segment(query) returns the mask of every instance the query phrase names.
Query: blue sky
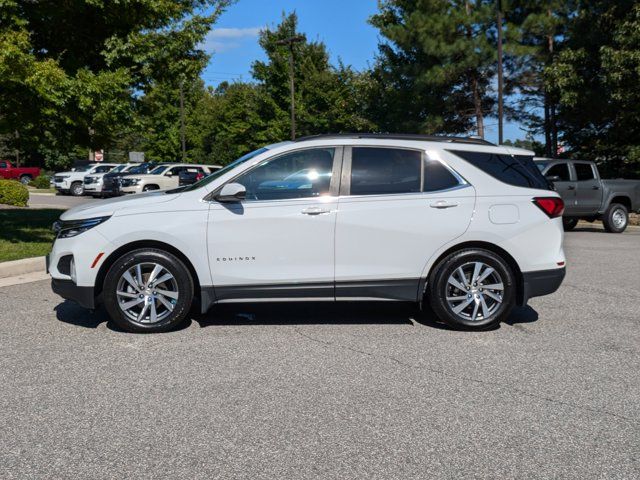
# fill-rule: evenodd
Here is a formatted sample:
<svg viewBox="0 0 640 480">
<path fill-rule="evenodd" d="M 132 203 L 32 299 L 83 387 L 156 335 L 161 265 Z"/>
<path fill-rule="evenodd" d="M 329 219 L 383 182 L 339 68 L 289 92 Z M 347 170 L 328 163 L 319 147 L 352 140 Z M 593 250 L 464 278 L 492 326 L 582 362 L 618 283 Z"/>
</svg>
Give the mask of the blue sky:
<svg viewBox="0 0 640 480">
<path fill-rule="evenodd" d="M 308 39 L 323 41 L 327 46 L 333 63 L 337 63 L 339 59 L 359 70 L 367 68 L 374 60 L 378 42 L 378 31 L 366 22 L 377 10 L 377 0 L 240 0 L 224 13 L 206 39 L 204 49 L 214 56 L 203 74 L 206 84 L 216 85 L 222 81 L 251 80 L 250 70 L 251 64 L 258 59 L 264 59 L 264 55 L 257 42 L 259 29 L 276 26 L 280 22 L 283 13 L 296 12 L 299 18 L 299 30 L 305 33 Z M 525 138 L 525 134 L 517 124 L 506 123 L 505 128 L 505 139 Z M 492 118 L 485 119 L 488 140 L 497 142 L 497 120 Z"/>
</svg>

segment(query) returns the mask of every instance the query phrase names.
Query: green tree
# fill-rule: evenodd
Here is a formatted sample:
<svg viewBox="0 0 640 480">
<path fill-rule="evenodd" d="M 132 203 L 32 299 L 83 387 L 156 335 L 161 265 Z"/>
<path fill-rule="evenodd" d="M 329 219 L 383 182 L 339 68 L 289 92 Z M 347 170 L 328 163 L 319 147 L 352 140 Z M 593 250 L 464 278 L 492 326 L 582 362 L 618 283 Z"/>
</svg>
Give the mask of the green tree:
<svg viewBox="0 0 640 480">
<path fill-rule="evenodd" d="M 19 132 L 19 147 L 32 157 L 45 156 L 50 164 L 69 162 L 69 154 L 78 146 L 85 148 L 103 148 L 116 140 L 125 125 L 131 123 L 135 105 L 141 95 L 159 82 L 195 79 L 209 58 L 197 47 L 221 12 L 232 0 L 128 0 L 117 2 L 90 0 L 23 2 L 15 0 L 0 0 L 0 134 Z"/>
<path fill-rule="evenodd" d="M 374 127 L 363 115 L 361 101 L 358 97 L 363 83 L 363 76 L 341 63 L 336 67 L 330 65 L 328 52 L 322 42 L 311 42 L 305 41 L 294 45 L 294 60 L 295 97 L 297 129 L 299 136 L 323 133 L 366 130 Z M 301 34 L 297 29 L 298 19 L 296 13 L 283 16 L 282 22 L 273 30 L 265 30 L 261 33 L 259 41 L 267 56 L 267 60 L 254 62 L 252 69 L 253 76 L 277 110 L 274 119 L 276 131 L 286 132 L 289 128 L 290 91 L 289 86 L 289 47 L 276 44 L 280 40 Z M 279 136 L 280 141 L 287 136 Z"/>
<path fill-rule="evenodd" d="M 484 118 L 493 112 L 494 102 L 491 86 L 495 65 L 495 2 L 486 0 L 381 0 L 380 11 L 369 20 L 380 32 L 384 39 L 380 46 L 374 77 L 378 84 L 375 95 L 379 102 L 372 104 L 372 114 L 383 130 L 428 133 L 453 133 L 469 131 L 474 121 L 477 134 L 484 136 Z"/>
<path fill-rule="evenodd" d="M 567 31 L 571 16 L 575 13 L 576 5 L 574 0 L 511 0 L 506 11 L 507 25 L 507 93 L 515 93 L 516 105 L 510 111 L 512 119 L 524 122 L 534 133 L 543 133 L 545 138 L 545 156 L 554 157 L 558 150 L 558 130 L 557 111 L 559 99 L 545 77 L 545 73 L 561 50 L 567 38 Z"/>
<path fill-rule="evenodd" d="M 640 5 L 634 0 L 584 0 L 579 2 L 577 13 L 573 17 L 567 33 L 566 46 L 546 72 L 548 80 L 559 100 L 558 118 L 563 140 L 571 149 L 572 154 L 576 157 L 600 161 L 605 174 L 618 176 L 625 175 L 640 176 L 640 94 L 638 87 L 640 83 Z"/>
</svg>

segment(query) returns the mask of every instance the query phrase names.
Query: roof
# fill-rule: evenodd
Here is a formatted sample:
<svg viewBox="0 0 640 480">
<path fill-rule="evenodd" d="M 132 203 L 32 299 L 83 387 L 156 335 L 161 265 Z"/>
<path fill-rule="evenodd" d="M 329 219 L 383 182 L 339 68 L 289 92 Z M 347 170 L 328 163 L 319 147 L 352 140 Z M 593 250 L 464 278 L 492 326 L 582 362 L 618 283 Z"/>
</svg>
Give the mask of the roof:
<svg viewBox="0 0 640 480">
<path fill-rule="evenodd" d="M 409 140 L 435 142 L 483 145 L 490 146 L 494 146 L 494 144 L 483 139 L 474 137 L 465 137 L 438 135 L 408 134 L 384 133 L 341 133 L 337 134 L 328 134 L 307 136 L 296 139 L 295 142 L 304 142 L 304 141 L 339 138 L 362 139 L 384 139 Z"/>
</svg>

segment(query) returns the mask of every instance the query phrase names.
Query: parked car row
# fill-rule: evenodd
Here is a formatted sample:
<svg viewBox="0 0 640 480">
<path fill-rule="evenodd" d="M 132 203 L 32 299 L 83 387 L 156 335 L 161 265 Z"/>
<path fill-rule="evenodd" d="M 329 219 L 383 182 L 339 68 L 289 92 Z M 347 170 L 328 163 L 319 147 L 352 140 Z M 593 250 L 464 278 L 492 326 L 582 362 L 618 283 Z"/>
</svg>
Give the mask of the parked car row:
<svg viewBox="0 0 640 480">
<path fill-rule="evenodd" d="M 55 174 L 52 180 L 52 185 L 60 194 L 70 194 L 75 196 L 88 195 L 99 197 L 116 196 L 126 194 L 132 194 L 156 190 L 164 190 L 194 183 L 220 169 L 218 165 L 200 165 L 181 163 L 168 163 L 147 162 L 143 163 L 114 164 L 108 163 L 92 163 L 74 170 Z"/>
</svg>

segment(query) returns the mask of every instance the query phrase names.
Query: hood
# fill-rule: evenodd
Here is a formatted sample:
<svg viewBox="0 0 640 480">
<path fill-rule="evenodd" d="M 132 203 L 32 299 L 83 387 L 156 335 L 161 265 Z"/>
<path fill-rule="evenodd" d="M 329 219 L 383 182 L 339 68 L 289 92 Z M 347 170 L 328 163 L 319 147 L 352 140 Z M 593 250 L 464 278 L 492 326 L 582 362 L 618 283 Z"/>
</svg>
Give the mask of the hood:
<svg viewBox="0 0 640 480">
<path fill-rule="evenodd" d="M 114 215 L 118 212 L 125 210 L 138 208 L 147 205 L 151 205 L 173 201 L 180 195 L 176 194 L 170 194 L 163 191 L 154 191 L 151 192 L 116 198 L 83 204 L 68 210 L 61 215 L 60 219 L 64 221 L 75 220 Z"/>
<path fill-rule="evenodd" d="M 71 171 L 65 171 L 63 172 L 58 172 L 53 175 L 53 176 L 57 176 L 68 175 L 66 176 L 72 175 L 77 173 L 79 172 Z"/>
</svg>

